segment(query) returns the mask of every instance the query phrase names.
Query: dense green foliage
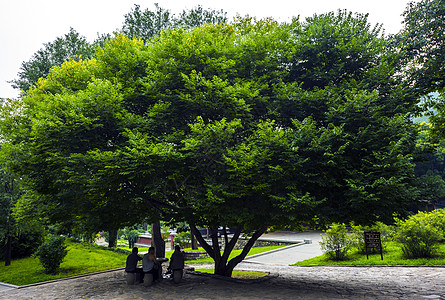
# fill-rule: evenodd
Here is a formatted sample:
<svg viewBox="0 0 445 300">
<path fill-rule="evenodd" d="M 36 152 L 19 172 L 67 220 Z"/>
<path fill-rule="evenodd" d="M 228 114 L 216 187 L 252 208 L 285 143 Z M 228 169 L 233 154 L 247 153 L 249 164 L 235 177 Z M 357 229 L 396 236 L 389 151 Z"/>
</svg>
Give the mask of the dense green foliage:
<svg viewBox="0 0 445 300">
<path fill-rule="evenodd" d="M 212 247 L 197 234 L 198 241 L 215 261 L 215 269 L 218 274 L 230 276 L 232 270 L 247 254 L 254 241 L 270 226 L 351 220 L 361 223 L 392 220 L 393 212 L 403 215 L 406 206 L 416 199 L 412 160 L 416 131 L 408 117 L 417 104 L 397 65 L 397 53 L 389 51 L 389 44 L 376 27 L 371 29 L 366 16 L 340 11 L 281 25 L 272 20 L 236 19 L 232 25 L 204 25 L 191 30 L 170 29 L 145 42 L 118 34 L 96 51 L 94 59 L 68 61 L 55 68 L 20 100 L 2 109 L 1 129 L 6 137 L 3 152 L 12 157 L 10 167 L 19 174 L 26 174 L 27 184 L 34 194 L 19 201 L 18 214 L 38 216 L 60 224 L 62 229 L 95 232 L 141 223 L 146 218 L 176 222 L 187 221 L 191 227 L 209 226 L 215 234 L 218 226 L 238 228 L 231 240 L 225 234 L 226 246 L 222 255 L 214 234 Z M 229 256 L 241 232 L 252 233 L 252 238 L 240 254 L 229 261 Z"/>
<path fill-rule="evenodd" d="M 16 259 L 31 256 L 44 241 L 44 233 L 42 228 L 36 228 L 31 227 L 27 228 L 21 228 L 16 232 L 12 235 L 11 246 L 11 259 Z M 5 234 L 0 240 L 0 260 L 5 261 L 6 257 L 7 245 L 7 238 Z"/>
<path fill-rule="evenodd" d="M 34 252 L 41 243 L 43 239 L 43 231 L 42 226 L 40 226 L 34 222 L 19 224 L 14 215 L 13 210 L 19 198 L 24 195 L 24 191 L 20 185 L 20 180 L 3 165 L 0 171 L 0 259 L 5 261 L 5 265 L 9 265 L 13 259 L 29 256 Z"/>
<path fill-rule="evenodd" d="M 177 16 L 173 14 L 169 11 L 160 7 L 155 2 L 155 11 L 145 10 L 141 10 L 139 5 L 135 5 L 130 12 L 124 15 L 125 19 L 121 30 L 127 37 L 142 39 L 143 41 L 147 41 L 156 36 L 159 36 L 163 30 L 174 27 L 178 28 L 179 27 L 189 29 L 202 25 L 206 23 L 211 24 L 227 23 L 226 13 L 222 10 L 213 10 L 205 9 L 200 5 L 189 10 L 184 10 Z"/>
<path fill-rule="evenodd" d="M 445 43 L 443 37 L 445 34 L 445 2 L 442 0 L 421 0 L 423 1 L 409 3 L 404 14 L 404 28 L 396 37 L 399 49 L 402 51 L 405 68 L 404 73 L 413 83 L 416 89 L 416 93 L 427 96 L 425 103 L 431 110 L 433 114 L 429 119 L 432 124 L 431 131 L 437 136 L 443 139 L 445 137 L 443 129 L 445 124 L 445 100 L 444 96 L 445 78 Z M 433 98 L 430 92 L 436 92 Z"/>
<path fill-rule="evenodd" d="M 47 274 L 54 274 L 58 273 L 61 264 L 68 252 L 66 249 L 67 247 L 65 244 L 65 238 L 60 236 L 49 236 L 42 245 L 41 244 L 35 253 L 35 256 L 38 257 Z"/>
<path fill-rule="evenodd" d="M 174 236 L 174 243 L 175 245 L 179 245 L 180 247 L 184 247 L 190 245 L 191 245 L 191 236 L 190 232 L 181 232 Z"/>
<path fill-rule="evenodd" d="M 423 1 L 409 3 L 404 13 L 404 28 L 398 36 L 401 43 L 401 48 L 405 51 L 404 56 L 409 62 L 409 73 L 413 78 L 418 88 L 428 92 L 435 91 L 441 91 L 445 86 L 445 55 L 443 50 L 445 45 L 443 37 L 445 34 L 445 4 L 443 0 L 421 0 Z"/>
<path fill-rule="evenodd" d="M 36 86 L 38 79 L 42 77 L 46 77 L 52 67 L 61 65 L 64 62 L 68 60 L 78 60 L 82 57 L 84 59 L 91 58 L 94 52 L 94 47 L 87 42 L 86 38 L 82 36 L 71 27 L 70 31 L 62 37 L 56 38 L 53 42 L 45 43 L 43 47 L 33 54 L 32 58 L 28 61 L 22 63 L 17 79 L 11 81 L 12 86 L 24 92 L 31 88 Z"/>
<path fill-rule="evenodd" d="M 58 37 L 53 41 L 44 44 L 42 48 L 35 52 L 29 60 L 22 62 L 19 73 L 17 74 L 18 78 L 10 81 L 12 87 L 24 92 L 31 88 L 35 88 L 39 79 L 47 76 L 51 68 L 59 66 L 66 61 L 73 60 L 88 59 L 94 57 L 96 47 L 101 46 L 112 36 L 109 33 L 103 34 L 96 39 L 93 43 L 89 43 L 84 36 L 81 35 L 70 27 L 70 31 L 62 37 Z M 133 9 L 128 13 L 124 15 L 124 20 L 122 26 L 118 31 L 123 33 L 132 38 L 141 39 L 146 41 L 155 36 L 160 35 L 161 31 L 171 27 L 177 27 L 190 28 L 207 23 L 215 24 L 222 23 L 226 23 L 227 20 L 225 11 L 204 9 L 201 5 L 189 10 L 184 10 L 177 16 L 162 8 L 155 4 L 155 11 L 146 10 L 142 11 L 139 5 L 135 5 Z"/>
<path fill-rule="evenodd" d="M 425 205 L 421 208 L 428 207 L 427 210 L 433 208 L 440 208 L 440 203 L 438 203 L 445 195 L 445 140 L 437 140 L 431 133 L 431 124 L 423 123 L 419 125 L 419 137 L 417 142 L 419 151 L 420 152 L 419 159 L 416 163 L 415 171 L 420 189 L 420 193 L 419 197 Z"/>
<path fill-rule="evenodd" d="M 442 208 L 429 213 L 420 212 L 412 216 L 405 220 L 398 220 L 396 224 L 397 226 L 395 237 L 396 240 L 402 244 L 402 250 L 405 256 L 409 258 L 415 258 L 432 257 L 434 254 L 439 242 L 443 241 L 445 230 L 445 212 Z"/>
</svg>

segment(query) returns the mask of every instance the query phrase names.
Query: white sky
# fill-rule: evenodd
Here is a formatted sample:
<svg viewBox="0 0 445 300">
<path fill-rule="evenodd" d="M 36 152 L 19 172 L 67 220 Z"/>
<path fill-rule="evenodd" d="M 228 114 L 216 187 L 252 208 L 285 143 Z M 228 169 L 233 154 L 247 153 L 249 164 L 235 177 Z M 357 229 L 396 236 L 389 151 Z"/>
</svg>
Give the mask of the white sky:
<svg viewBox="0 0 445 300">
<path fill-rule="evenodd" d="M 340 9 L 347 9 L 352 12 L 369 13 L 369 19 L 372 24 L 381 23 L 386 33 L 397 33 L 401 28 L 402 14 L 409 0 L 274 0 L 270 1 L 246 0 L 157 0 L 153 1 L 141 0 L 78 0 L 74 1 L 62 0 L 0 0 L 0 98 L 10 98 L 17 97 L 18 91 L 14 90 L 7 81 L 17 78 L 17 74 L 23 61 L 28 61 L 35 52 L 43 47 L 43 43 L 51 42 L 69 32 L 69 28 L 72 27 L 91 42 L 96 38 L 98 33 L 110 33 L 121 27 L 125 14 L 129 12 L 135 3 L 140 5 L 142 9 L 154 10 L 154 3 L 158 3 L 160 7 L 170 9 L 172 13 L 178 13 L 185 9 L 189 9 L 201 4 L 204 8 L 221 9 L 228 13 L 229 19 L 238 13 L 243 16 L 247 14 L 258 18 L 269 17 L 282 21 L 288 21 L 294 16 L 300 15 L 300 19 L 317 14 Z"/>
</svg>

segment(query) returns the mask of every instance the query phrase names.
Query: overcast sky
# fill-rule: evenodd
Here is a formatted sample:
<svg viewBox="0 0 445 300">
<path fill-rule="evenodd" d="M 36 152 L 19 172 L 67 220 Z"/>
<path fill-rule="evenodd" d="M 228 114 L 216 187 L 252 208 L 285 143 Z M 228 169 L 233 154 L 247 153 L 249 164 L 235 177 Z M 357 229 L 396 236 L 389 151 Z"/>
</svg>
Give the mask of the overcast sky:
<svg viewBox="0 0 445 300">
<path fill-rule="evenodd" d="M 282 21 L 288 21 L 294 16 L 300 15 L 300 19 L 317 14 L 340 9 L 347 9 L 354 12 L 369 13 L 369 19 L 372 24 L 382 23 L 386 33 L 397 33 L 401 28 L 402 14 L 409 0 L 277 0 L 262 1 L 244 0 L 159 0 L 155 1 L 139 0 L 78 0 L 74 1 L 62 0 L 0 0 L 0 98 L 12 98 L 18 96 L 18 91 L 14 90 L 7 81 L 16 78 L 22 62 L 30 59 L 32 55 L 46 43 L 51 42 L 69 32 L 69 28 L 72 27 L 91 42 L 96 38 L 98 33 L 110 33 L 121 27 L 125 14 L 129 12 L 135 3 L 140 5 L 142 9 L 154 10 L 154 3 L 158 3 L 160 7 L 170 9 L 172 13 L 178 13 L 185 9 L 193 8 L 200 4 L 205 8 L 222 9 L 228 13 L 229 19 L 237 14 L 255 16 L 259 18 L 270 17 Z"/>
</svg>

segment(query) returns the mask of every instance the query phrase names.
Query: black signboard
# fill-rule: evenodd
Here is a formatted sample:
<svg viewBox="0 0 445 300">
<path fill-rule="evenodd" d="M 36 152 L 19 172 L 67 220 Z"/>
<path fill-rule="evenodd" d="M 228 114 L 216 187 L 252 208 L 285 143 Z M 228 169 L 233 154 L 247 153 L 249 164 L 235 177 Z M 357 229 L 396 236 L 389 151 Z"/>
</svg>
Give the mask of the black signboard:
<svg viewBox="0 0 445 300">
<path fill-rule="evenodd" d="M 364 234 L 365 246 L 367 258 L 368 260 L 368 248 L 379 249 L 380 249 L 381 259 L 383 260 L 382 246 L 381 241 L 380 232 L 373 231 L 364 232 Z"/>
</svg>

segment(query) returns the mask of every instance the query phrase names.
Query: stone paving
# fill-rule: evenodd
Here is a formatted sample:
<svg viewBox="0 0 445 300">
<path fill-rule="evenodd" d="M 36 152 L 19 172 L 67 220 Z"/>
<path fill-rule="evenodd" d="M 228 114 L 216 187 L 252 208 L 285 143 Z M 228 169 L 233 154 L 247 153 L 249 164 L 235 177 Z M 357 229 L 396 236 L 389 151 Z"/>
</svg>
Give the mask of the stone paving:
<svg viewBox="0 0 445 300">
<path fill-rule="evenodd" d="M 263 255 L 249 259 L 238 265 L 236 269 L 267 272 L 268 276 L 255 280 L 237 280 L 196 273 L 188 274 L 180 284 L 174 284 L 169 279 L 148 288 L 141 285 L 131 286 L 126 285 L 123 270 L 115 271 L 21 288 L 14 288 L 8 285 L 0 285 L 0 299 L 189 299 L 193 300 L 216 299 L 364 299 L 438 299 L 445 300 L 445 267 L 357 267 L 323 266 L 301 267 L 287 265 L 303 259 L 319 255 L 319 246 L 320 232 L 293 233 L 287 232 L 277 232 L 266 235 L 264 239 L 295 240 L 311 239 L 313 243 Z M 189 264 L 196 268 L 212 268 L 213 264 L 197 265 Z"/>
<path fill-rule="evenodd" d="M 248 263 L 242 263 L 236 268 L 242 270 L 252 270 L 270 272 L 269 276 L 255 280 L 245 280 L 223 279 L 208 275 L 187 274 L 183 281 L 178 285 L 169 280 L 165 280 L 150 287 L 145 287 L 141 285 L 129 286 L 125 284 L 124 272 L 121 270 L 18 289 L 12 288 L 0 290 L 0 299 L 192 299 L 196 300 L 211 299 L 363 299 L 445 299 L 445 268 L 435 267 L 334 267 L 330 266 L 304 267 L 276 266 Z M 211 267 L 210 264 L 198 267 Z"/>
</svg>

